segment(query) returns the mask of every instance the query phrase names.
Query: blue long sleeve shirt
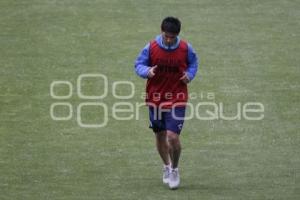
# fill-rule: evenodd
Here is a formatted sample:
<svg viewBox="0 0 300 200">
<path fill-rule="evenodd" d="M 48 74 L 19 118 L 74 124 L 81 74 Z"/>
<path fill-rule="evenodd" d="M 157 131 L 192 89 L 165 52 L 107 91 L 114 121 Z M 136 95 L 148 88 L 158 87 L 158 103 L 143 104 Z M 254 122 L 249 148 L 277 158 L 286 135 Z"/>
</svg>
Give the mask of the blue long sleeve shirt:
<svg viewBox="0 0 300 200">
<path fill-rule="evenodd" d="M 150 43 L 148 43 L 142 50 L 138 56 L 135 62 L 135 70 L 137 74 L 138 75 L 143 78 L 147 78 L 150 67 L 150 57 L 149 53 Z M 198 70 L 198 59 L 196 54 L 194 50 L 191 45 L 191 44 L 188 43 L 188 55 L 187 61 L 188 59 L 188 64 L 186 72 L 188 77 L 190 81 L 193 80 Z M 168 51 L 168 50 L 172 50 L 176 49 L 179 45 L 180 41 L 180 37 L 177 37 L 177 41 L 174 45 L 170 46 L 167 46 L 163 44 L 162 36 L 158 35 L 155 39 L 161 48 L 162 48 Z"/>
</svg>

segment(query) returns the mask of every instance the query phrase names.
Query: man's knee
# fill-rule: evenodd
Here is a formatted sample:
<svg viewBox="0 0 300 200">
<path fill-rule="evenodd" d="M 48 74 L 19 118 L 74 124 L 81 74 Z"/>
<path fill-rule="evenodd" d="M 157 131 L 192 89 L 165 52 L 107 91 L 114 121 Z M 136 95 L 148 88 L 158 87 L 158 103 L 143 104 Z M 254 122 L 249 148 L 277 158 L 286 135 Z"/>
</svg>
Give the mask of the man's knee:
<svg viewBox="0 0 300 200">
<path fill-rule="evenodd" d="M 167 138 L 167 134 L 166 131 L 163 131 L 155 133 L 156 137 L 159 142 L 165 142 Z"/>
<path fill-rule="evenodd" d="M 173 146 L 177 146 L 180 145 L 179 135 L 171 131 L 167 131 L 167 135 L 169 143 Z"/>
</svg>

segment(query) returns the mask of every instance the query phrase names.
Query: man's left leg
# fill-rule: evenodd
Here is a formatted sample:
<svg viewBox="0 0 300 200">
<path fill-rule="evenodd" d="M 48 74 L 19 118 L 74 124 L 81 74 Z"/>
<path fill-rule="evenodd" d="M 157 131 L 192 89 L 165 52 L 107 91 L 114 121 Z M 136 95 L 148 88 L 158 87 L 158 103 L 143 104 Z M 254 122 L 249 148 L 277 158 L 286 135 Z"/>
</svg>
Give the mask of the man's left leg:
<svg viewBox="0 0 300 200">
<path fill-rule="evenodd" d="M 169 179 L 169 188 L 172 189 L 177 189 L 179 186 L 180 182 L 180 178 L 179 174 L 178 165 L 179 160 L 181 151 L 181 146 L 179 138 L 179 134 L 176 133 L 171 131 L 167 130 L 167 136 L 169 144 L 169 152 L 171 160 L 172 166 L 172 167 Z"/>
<path fill-rule="evenodd" d="M 178 169 L 178 165 L 181 152 L 181 145 L 179 136 L 181 131 L 183 127 L 184 121 L 185 111 L 185 107 L 175 107 L 165 116 L 168 144 L 169 142 L 169 153 L 171 161 L 172 167 L 169 180 L 169 185 L 170 189 L 175 189 L 179 187 L 180 181 L 179 173 Z"/>
</svg>

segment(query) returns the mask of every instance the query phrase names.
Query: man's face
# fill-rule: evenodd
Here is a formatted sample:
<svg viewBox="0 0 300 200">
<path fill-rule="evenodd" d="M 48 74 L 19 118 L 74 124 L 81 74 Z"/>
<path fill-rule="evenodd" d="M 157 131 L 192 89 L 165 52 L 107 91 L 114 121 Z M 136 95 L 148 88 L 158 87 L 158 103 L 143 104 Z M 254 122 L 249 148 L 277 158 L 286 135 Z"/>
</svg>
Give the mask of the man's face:
<svg viewBox="0 0 300 200">
<path fill-rule="evenodd" d="M 179 34 L 177 34 L 166 32 L 162 32 L 163 43 L 168 46 L 171 46 L 176 43 L 177 39 L 177 35 Z"/>
</svg>

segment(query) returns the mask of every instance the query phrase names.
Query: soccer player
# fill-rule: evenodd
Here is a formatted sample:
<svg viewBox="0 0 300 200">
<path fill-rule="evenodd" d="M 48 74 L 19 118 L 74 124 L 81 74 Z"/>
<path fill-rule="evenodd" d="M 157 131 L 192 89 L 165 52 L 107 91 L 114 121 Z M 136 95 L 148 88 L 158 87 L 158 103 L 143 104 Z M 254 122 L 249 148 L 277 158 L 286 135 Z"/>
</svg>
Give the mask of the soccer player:
<svg viewBox="0 0 300 200">
<path fill-rule="evenodd" d="M 166 17 L 161 24 L 161 34 L 151 41 L 142 49 L 135 62 L 135 72 L 141 77 L 147 79 L 146 90 L 146 103 L 149 108 L 150 128 L 152 128 L 156 138 L 156 146 L 163 163 L 163 183 L 168 184 L 170 189 L 175 189 L 179 187 L 180 181 L 178 166 L 181 150 L 181 146 L 179 136 L 183 126 L 185 113 L 186 104 L 188 97 L 187 85 L 195 77 L 198 67 L 198 60 L 195 52 L 190 44 L 180 39 L 179 35 L 181 28 L 181 24 L 180 20 L 174 17 Z"/>
</svg>

